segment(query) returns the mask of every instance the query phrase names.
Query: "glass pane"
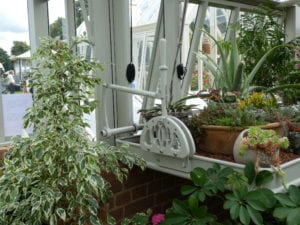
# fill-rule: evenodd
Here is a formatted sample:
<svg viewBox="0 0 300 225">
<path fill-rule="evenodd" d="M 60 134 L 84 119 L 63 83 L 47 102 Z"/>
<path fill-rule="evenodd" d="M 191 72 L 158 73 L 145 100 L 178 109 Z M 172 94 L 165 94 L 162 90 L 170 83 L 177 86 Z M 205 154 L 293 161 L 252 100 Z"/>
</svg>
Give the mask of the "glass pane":
<svg viewBox="0 0 300 225">
<path fill-rule="evenodd" d="M 58 38 L 62 40 L 65 40 L 67 36 L 66 26 L 65 7 L 64 1 L 60 0 L 52 0 L 48 1 L 49 23 L 49 28 L 50 36 L 54 38 Z"/>
<path fill-rule="evenodd" d="M 27 78 L 30 68 L 29 34 L 28 33 L 27 6 L 27 1 L 21 1 L 13 0 L 6 4 L 1 5 L 2 12 L 1 17 L 1 22 L 3 22 L 0 31 L 0 44 L 4 54 L 7 58 L 2 58 L 2 62 L 0 59 L 0 74 L 1 78 L 0 87 L 1 91 L 0 100 L 0 123 L 1 135 L 0 137 L 1 141 L 5 140 L 9 140 L 11 136 L 21 135 L 23 131 L 23 117 L 27 108 L 31 106 L 32 102 L 31 94 L 29 94 L 26 86 Z"/>
</svg>

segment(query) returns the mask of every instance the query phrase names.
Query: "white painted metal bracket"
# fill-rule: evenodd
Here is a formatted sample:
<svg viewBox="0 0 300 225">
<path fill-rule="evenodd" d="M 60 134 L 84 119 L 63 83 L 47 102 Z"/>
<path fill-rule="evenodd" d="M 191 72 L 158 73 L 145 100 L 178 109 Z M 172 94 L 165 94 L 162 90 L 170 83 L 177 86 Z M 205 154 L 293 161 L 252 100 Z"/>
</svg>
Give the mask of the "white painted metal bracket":
<svg viewBox="0 0 300 225">
<path fill-rule="evenodd" d="M 195 146 L 191 135 L 187 127 L 180 120 L 175 117 L 171 116 L 159 116 L 153 118 L 149 121 L 145 125 L 141 135 L 140 143 L 143 150 L 152 152 L 158 154 L 174 157 L 181 158 L 187 158 L 195 153 Z"/>
</svg>

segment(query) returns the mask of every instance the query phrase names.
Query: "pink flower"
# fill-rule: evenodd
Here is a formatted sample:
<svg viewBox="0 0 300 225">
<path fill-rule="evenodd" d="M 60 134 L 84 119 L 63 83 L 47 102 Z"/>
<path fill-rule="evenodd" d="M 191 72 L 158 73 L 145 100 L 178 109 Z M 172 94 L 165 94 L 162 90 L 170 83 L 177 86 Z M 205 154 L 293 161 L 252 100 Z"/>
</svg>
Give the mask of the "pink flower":
<svg viewBox="0 0 300 225">
<path fill-rule="evenodd" d="M 296 68 L 300 68 L 300 64 L 296 64 Z"/>
<path fill-rule="evenodd" d="M 151 223 L 152 221 L 152 225 L 156 225 L 160 224 L 160 222 L 164 221 L 165 217 L 165 215 L 163 214 L 155 214 L 152 216 Z"/>
</svg>

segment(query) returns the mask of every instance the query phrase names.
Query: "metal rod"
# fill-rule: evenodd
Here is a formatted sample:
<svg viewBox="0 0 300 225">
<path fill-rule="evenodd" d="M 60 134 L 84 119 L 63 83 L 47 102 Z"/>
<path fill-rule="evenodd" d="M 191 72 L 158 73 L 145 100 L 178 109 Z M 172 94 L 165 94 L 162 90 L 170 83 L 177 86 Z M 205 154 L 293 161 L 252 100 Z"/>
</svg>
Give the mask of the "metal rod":
<svg viewBox="0 0 300 225">
<path fill-rule="evenodd" d="M 162 97 L 159 93 L 148 91 L 132 89 L 133 88 L 125 87 L 120 85 L 110 84 L 105 83 L 104 82 L 103 87 L 108 88 L 115 90 L 121 91 L 134 94 L 145 96 L 149 97 L 162 99 Z"/>
<path fill-rule="evenodd" d="M 143 129 L 144 125 L 140 124 L 138 125 L 126 126 L 117 128 L 109 129 L 111 128 L 106 128 L 101 131 L 101 135 L 104 137 L 109 137 L 113 135 L 129 132 L 135 132 L 139 130 Z"/>
<path fill-rule="evenodd" d="M 166 39 L 162 38 L 161 40 L 160 38 L 160 59 L 161 63 L 159 69 L 160 69 L 161 79 L 161 92 L 164 97 L 162 100 L 162 116 L 167 116 L 167 101 L 168 97 L 167 88 L 167 72 L 168 68 L 166 65 L 166 49 L 167 43 Z"/>
</svg>

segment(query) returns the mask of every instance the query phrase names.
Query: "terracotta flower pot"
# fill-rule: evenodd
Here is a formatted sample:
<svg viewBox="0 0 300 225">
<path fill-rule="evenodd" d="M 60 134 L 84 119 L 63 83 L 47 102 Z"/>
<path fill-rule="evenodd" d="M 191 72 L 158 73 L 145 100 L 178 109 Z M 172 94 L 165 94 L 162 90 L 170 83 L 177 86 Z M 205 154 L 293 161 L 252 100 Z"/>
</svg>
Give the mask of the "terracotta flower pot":
<svg viewBox="0 0 300 225">
<path fill-rule="evenodd" d="M 202 50 L 204 54 L 210 54 L 211 52 L 211 44 L 207 38 L 204 38 L 202 45 Z"/>
<path fill-rule="evenodd" d="M 204 125 L 200 128 L 202 128 L 204 132 L 204 136 L 196 140 L 197 149 L 202 150 L 206 152 L 227 155 L 233 155 L 233 148 L 235 141 L 239 135 L 241 131 L 245 129 L 244 127 L 217 126 L 211 125 Z M 265 125 L 260 126 L 261 128 L 266 129 L 274 129 L 278 135 L 283 136 L 285 132 L 282 124 L 278 122 L 274 123 L 270 123 Z"/>
</svg>

